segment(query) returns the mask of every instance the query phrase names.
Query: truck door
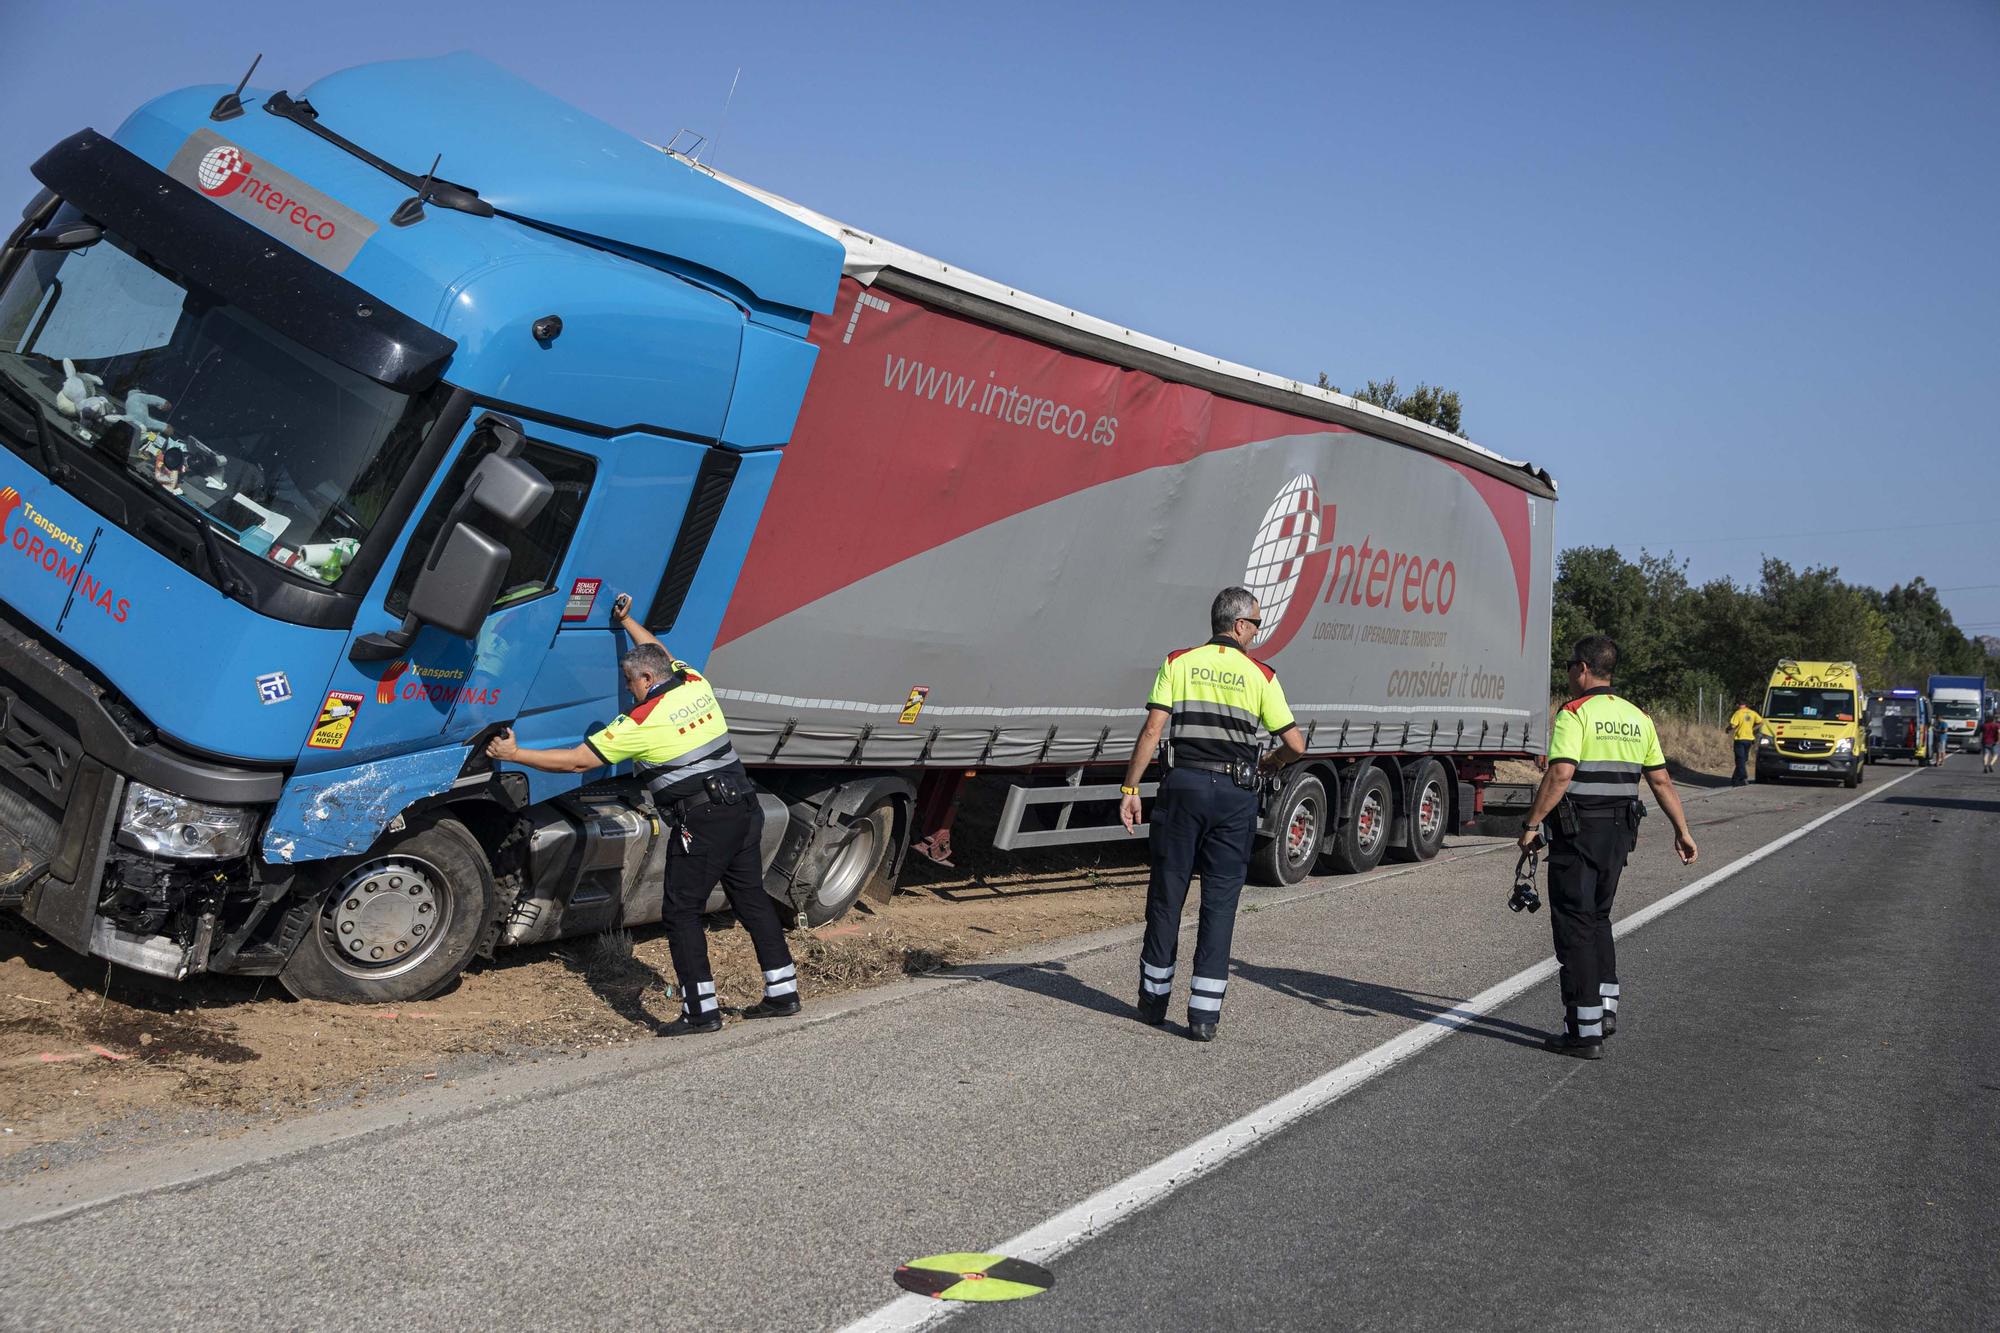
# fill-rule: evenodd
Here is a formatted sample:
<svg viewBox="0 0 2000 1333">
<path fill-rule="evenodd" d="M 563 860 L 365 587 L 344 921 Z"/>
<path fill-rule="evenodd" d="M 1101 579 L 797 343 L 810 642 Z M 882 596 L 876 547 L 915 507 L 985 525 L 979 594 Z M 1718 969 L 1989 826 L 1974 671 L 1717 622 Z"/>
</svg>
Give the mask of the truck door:
<svg viewBox="0 0 2000 1333">
<path fill-rule="evenodd" d="M 427 628 L 398 669 L 395 692 L 399 708 L 406 701 L 434 712 L 442 739 L 464 745 L 489 725 L 522 719 L 524 704 L 568 608 L 575 579 L 567 568 L 573 541 L 584 520 L 598 472 L 598 459 L 585 449 L 543 437 L 567 434 L 528 423 L 520 457 L 554 485 L 554 497 L 526 527 L 501 534 L 513 558 L 492 610 L 475 640 L 466 642 Z M 474 467 L 497 445 L 491 434 L 474 434 L 418 523 L 386 602 L 393 614 L 402 612 L 421 560 Z M 532 724 L 521 720 L 521 743 L 531 746 L 555 743 L 557 738 L 532 735 Z"/>
<path fill-rule="evenodd" d="M 521 457 L 555 485 L 554 497 L 523 530 L 491 533 L 506 543 L 513 558 L 492 611 L 475 639 L 466 639 L 428 625 L 422 628 L 406 650 L 384 661 L 343 657 L 320 708 L 324 726 L 315 727 L 299 757 L 300 772 L 334 770 L 465 742 L 489 722 L 512 718 L 537 670 L 564 609 L 558 588 L 568 550 L 591 494 L 598 463 L 589 453 L 528 437 Z M 477 463 L 500 445 L 497 436 L 478 427 L 484 414 L 476 411 L 461 432 L 443 480 L 423 502 L 406 542 L 378 579 L 354 628 L 355 637 L 391 629 L 402 622 L 421 565 Z"/>
</svg>

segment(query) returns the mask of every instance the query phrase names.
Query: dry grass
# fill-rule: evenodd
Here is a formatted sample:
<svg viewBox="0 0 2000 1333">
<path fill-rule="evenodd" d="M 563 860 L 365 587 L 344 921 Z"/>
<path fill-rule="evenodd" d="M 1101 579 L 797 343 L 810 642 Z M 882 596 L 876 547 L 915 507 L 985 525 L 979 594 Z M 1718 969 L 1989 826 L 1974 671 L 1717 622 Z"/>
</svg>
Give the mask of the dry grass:
<svg viewBox="0 0 2000 1333">
<path fill-rule="evenodd" d="M 1658 730 L 1663 750 L 1672 766 L 1698 773 L 1725 777 L 1733 771 L 1733 744 L 1724 730 L 1712 722 L 1697 722 L 1691 716 L 1666 712 L 1654 712 L 1652 716 Z"/>
</svg>

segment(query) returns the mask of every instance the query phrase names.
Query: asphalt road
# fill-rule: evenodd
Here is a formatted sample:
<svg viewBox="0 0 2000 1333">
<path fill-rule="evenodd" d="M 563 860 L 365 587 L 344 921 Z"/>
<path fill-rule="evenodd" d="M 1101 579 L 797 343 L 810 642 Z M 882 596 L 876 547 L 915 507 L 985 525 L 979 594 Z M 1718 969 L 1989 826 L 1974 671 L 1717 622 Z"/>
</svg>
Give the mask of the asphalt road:
<svg viewBox="0 0 2000 1333">
<path fill-rule="evenodd" d="M 897 1262 L 1008 1238 L 1544 958 L 1546 921 L 1503 911 L 1510 860 L 1471 842 L 1448 862 L 1246 896 L 1221 1040 L 1205 1047 L 1133 1022 L 1137 932 L 1127 929 L 810 1009 L 813 1017 L 504 1071 L 464 1086 L 213 1142 L 38 1174 L 0 1195 L 0 1326 L 178 1329 L 231 1320 L 297 1328 L 618 1327 L 835 1327 L 891 1299 Z M 1870 1302 L 1901 1272 L 1962 1320 L 1992 1296 L 1991 1176 L 1975 1126 L 1996 1079 L 1976 1019 L 1991 1012 L 1991 928 L 1971 887 L 1993 862 L 2000 777 L 1987 789 L 1963 766 L 1917 776 L 1635 935 L 1623 955 L 1632 1020 L 1611 1060 L 1588 1066 L 1541 1054 L 1530 1043 L 1557 1011 L 1552 987 L 1440 1044 L 1296 1129 L 1058 1262 L 1059 1288 L 1019 1310 L 1039 1323 L 1171 1326 L 1479 1322 L 1583 1322 L 1597 1299 L 1623 1323 L 1675 1322 L 1691 1301 L 1743 1324 L 1808 1308 L 1776 1293 L 1867 1273 Z M 1693 811 L 1704 864 L 1679 868 L 1656 822 L 1627 876 L 1620 913 L 1631 913 L 1849 800 L 1834 787 L 1705 792 Z M 1591 1276 L 1554 1285 L 1553 1256 L 1588 1253 Z M 1819 1236 L 1810 1282 L 1761 1266 L 1798 1257 Z M 1702 1250 L 1727 1238 L 1731 1263 L 1702 1268 Z M 1566 1143 L 1584 1165 L 1555 1166 L 1549 1145 Z"/>
<path fill-rule="evenodd" d="M 1590 1064 L 1523 1051 L 1509 1037 L 1545 1018 L 1547 996 L 1529 996 L 1281 1135 L 1067 1257 L 1055 1290 L 1025 1306 L 961 1321 L 969 1328 L 2000 1328 L 2000 901 L 2000 782 L 1963 763 L 1917 777 L 1630 937 L 1620 952 L 1627 1011 L 1605 1061 Z"/>
</svg>

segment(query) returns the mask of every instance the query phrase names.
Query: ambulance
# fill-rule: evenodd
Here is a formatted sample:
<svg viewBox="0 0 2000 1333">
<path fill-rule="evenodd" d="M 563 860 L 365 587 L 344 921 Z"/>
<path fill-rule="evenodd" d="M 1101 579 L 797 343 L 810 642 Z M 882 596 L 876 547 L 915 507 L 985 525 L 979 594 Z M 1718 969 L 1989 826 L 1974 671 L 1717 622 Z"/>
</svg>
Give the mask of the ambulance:
<svg viewBox="0 0 2000 1333">
<path fill-rule="evenodd" d="M 1798 661 L 1784 658 L 1776 666 L 1769 680 L 1763 711 L 1770 731 L 1758 741 L 1757 776 L 1761 783 L 1796 777 L 1836 779 L 1849 789 L 1861 784 L 1868 755 L 1867 735 L 1862 722 L 1863 689 L 1859 671 L 1853 662 Z"/>
</svg>

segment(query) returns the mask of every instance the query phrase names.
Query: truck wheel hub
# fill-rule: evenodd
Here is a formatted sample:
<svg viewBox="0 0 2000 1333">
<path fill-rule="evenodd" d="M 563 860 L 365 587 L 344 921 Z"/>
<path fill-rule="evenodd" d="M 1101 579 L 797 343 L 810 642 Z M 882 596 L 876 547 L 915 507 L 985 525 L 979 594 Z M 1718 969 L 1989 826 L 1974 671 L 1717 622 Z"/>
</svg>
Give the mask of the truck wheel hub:
<svg viewBox="0 0 2000 1333">
<path fill-rule="evenodd" d="M 439 891 L 439 876 L 434 868 L 409 858 L 390 858 L 365 865 L 352 872 L 332 893 L 322 917 L 322 944 L 332 961 L 351 974 L 378 976 L 413 965 L 428 953 L 447 922 L 449 899 Z"/>
<path fill-rule="evenodd" d="M 1442 802 L 1436 784 L 1427 784 L 1423 791 L 1419 805 L 1418 818 L 1420 834 L 1427 841 L 1435 837 L 1440 830 L 1442 819 Z"/>
</svg>

